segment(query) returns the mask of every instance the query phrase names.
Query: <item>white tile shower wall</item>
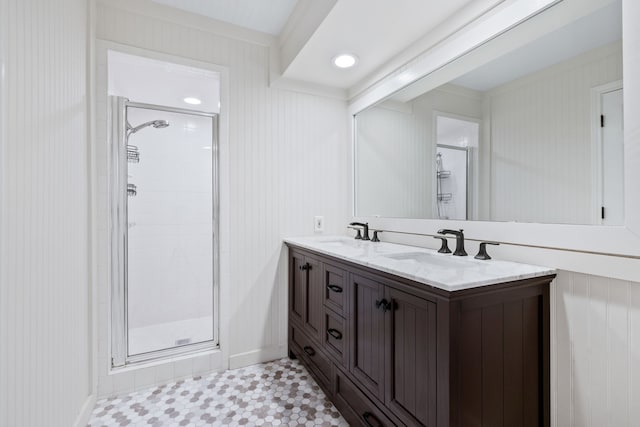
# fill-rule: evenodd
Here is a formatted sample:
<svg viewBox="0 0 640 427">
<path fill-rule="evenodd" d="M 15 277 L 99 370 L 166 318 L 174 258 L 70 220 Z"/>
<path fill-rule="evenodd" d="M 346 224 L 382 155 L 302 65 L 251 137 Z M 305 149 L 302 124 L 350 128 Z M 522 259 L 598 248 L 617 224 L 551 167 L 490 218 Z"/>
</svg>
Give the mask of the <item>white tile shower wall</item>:
<svg viewBox="0 0 640 427">
<path fill-rule="evenodd" d="M 148 128 L 130 136 L 129 142 L 140 149 L 140 162 L 128 164 L 129 182 L 137 186 L 137 195 L 128 198 L 128 211 L 129 303 L 128 320 L 130 330 L 167 323 L 183 321 L 212 315 L 213 287 L 212 244 L 212 118 L 149 110 L 129 109 L 128 121 L 135 125 L 158 119 L 166 119 L 170 126 L 162 129 Z M 203 331 L 193 330 L 194 334 L 213 336 L 210 326 Z M 196 335 L 186 334 L 172 339 L 194 339 Z"/>
<path fill-rule="evenodd" d="M 202 367 L 214 369 L 251 363 L 283 356 L 286 350 L 286 261 L 281 241 L 284 236 L 313 234 L 313 215 L 325 216 L 325 234 L 343 233 L 349 218 L 347 161 L 350 148 L 348 134 L 346 103 L 340 100 L 277 89 L 268 87 L 269 51 L 267 47 L 224 37 L 190 26 L 188 22 L 176 23 L 125 10 L 125 2 L 100 2 L 97 11 L 97 37 L 102 40 L 229 67 L 229 141 L 222 141 L 221 151 L 227 150 L 229 175 L 227 184 L 229 195 L 229 223 L 221 225 L 221 231 L 229 236 L 229 277 L 221 282 L 222 304 L 228 315 L 228 342 L 220 342 L 228 351 L 231 361 L 223 361 L 219 354 L 176 362 L 153 367 L 155 374 L 139 375 L 141 381 L 160 382 L 188 372 L 188 364 L 194 372 Z M 98 203 L 99 257 L 99 393 L 103 395 L 143 386 L 133 375 L 107 375 L 108 359 L 108 299 L 107 264 L 108 240 L 106 146 L 106 52 L 99 53 L 96 63 L 98 88 L 96 98 L 99 198 Z M 133 3 L 140 7 L 158 10 L 164 7 L 140 0 Z"/>
<path fill-rule="evenodd" d="M 2 98 L 3 108 L 1 181 L 2 206 L 0 277 L 0 426 L 37 426 L 67 427 L 82 420 L 81 413 L 92 395 L 88 251 L 87 82 L 86 78 L 87 2 L 83 0 L 3 0 L 0 12 L 0 34 L 2 41 Z"/>
</svg>

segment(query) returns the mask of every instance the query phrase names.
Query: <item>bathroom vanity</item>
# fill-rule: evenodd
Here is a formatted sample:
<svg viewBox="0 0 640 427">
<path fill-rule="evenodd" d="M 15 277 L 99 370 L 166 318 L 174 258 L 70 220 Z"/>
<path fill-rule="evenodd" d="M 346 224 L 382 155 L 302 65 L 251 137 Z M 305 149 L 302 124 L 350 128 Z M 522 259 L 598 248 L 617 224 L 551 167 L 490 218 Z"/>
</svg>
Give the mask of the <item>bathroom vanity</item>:
<svg viewBox="0 0 640 427">
<path fill-rule="evenodd" d="M 437 253 L 431 250 L 387 243 L 364 242 L 342 237 L 286 238 L 289 249 L 289 354 L 304 364 L 351 425 L 376 426 L 548 426 L 550 421 L 549 404 L 549 286 L 555 275 L 554 269 L 495 260 L 483 261 Z"/>
</svg>

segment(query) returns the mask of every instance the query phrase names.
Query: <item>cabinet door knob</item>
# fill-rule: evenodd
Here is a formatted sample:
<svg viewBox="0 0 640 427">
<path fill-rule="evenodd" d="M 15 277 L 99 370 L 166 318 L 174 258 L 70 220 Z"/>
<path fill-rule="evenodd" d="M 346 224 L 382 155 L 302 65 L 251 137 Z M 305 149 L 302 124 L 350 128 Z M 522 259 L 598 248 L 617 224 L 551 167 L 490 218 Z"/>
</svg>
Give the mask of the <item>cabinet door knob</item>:
<svg viewBox="0 0 640 427">
<path fill-rule="evenodd" d="M 343 336 L 341 332 L 335 329 L 331 328 L 330 327 L 327 331 L 327 333 L 337 340 L 341 340 Z"/>
<path fill-rule="evenodd" d="M 373 414 L 369 412 L 366 412 L 362 414 L 362 418 L 364 422 L 367 427 L 375 427 L 382 426 L 382 425 Z M 371 424 L 370 420 L 374 420 L 375 424 Z"/>
<path fill-rule="evenodd" d="M 392 302 L 385 300 L 387 299 L 383 299 L 375 302 L 375 304 L 376 308 L 381 309 L 382 309 L 383 312 L 390 311 L 392 308 Z"/>
<path fill-rule="evenodd" d="M 315 350 L 311 347 L 310 346 L 306 346 L 302 349 L 310 356 L 314 356 L 316 354 Z"/>
<path fill-rule="evenodd" d="M 299 269 L 302 270 L 311 270 L 311 265 L 309 263 L 305 263 L 305 264 L 300 266 Z"/>
<path fill-rule="evenodd" d="M 344 290 L 340 287 L 335 285 L 327 285 L 327 288 L 334 292 L 338 293 L 342 293 L 343 291 Z"/>
</svg>

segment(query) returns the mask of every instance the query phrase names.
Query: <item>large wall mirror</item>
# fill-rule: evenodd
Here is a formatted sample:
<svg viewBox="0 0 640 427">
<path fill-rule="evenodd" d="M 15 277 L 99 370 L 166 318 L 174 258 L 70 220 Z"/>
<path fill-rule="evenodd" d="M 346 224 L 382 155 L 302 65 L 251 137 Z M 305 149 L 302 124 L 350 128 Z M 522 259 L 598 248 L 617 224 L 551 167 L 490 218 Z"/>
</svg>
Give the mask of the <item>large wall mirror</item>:
<svg viewBox="0 0 640 427">
<path fill-rule="evenodd" d="M 592 225 L 624 225 L 624 174 L 622 16 L 622 0 L 612 0 L 578 13 L 568 14 L 552 7 L 361 112 L 355 115 L 354 183 L 355 187 L 354 208 L 357 217 L 500 221 Z"/>
</svg>

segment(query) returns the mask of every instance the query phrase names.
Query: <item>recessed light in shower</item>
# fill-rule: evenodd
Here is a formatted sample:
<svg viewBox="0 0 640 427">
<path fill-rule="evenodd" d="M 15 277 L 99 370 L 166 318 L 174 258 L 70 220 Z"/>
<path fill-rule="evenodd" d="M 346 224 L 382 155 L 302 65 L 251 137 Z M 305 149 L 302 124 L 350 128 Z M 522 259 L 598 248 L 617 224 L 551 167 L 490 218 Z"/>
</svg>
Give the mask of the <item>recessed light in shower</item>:
<svg viewBox="0 0 640 427">
<path fill-rule="evenodd" d="M 203 102 L 199 99 L 194 97 L 185 97 L 183 101 L 188 104 L 195 105 L 199 105 Z"/>
</svg>

